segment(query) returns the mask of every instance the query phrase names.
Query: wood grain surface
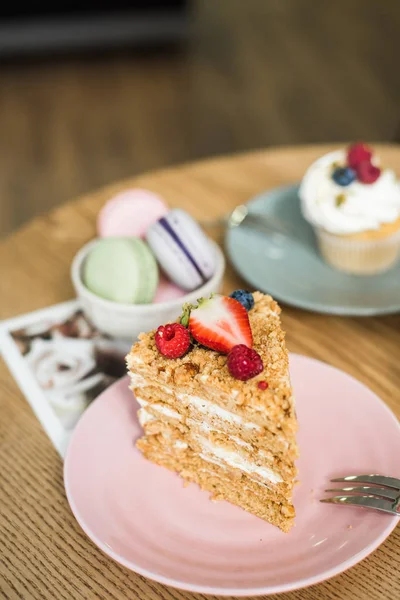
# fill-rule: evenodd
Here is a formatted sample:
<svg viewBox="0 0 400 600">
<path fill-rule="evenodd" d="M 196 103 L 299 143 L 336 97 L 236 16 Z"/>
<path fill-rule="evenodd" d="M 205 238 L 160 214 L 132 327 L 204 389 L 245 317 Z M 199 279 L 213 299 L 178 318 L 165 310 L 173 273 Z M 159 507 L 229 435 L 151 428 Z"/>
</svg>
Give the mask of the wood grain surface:
<svg viewBox="0 0 400 600">
<path fill-rule="evenodd" d="M 71 198 L 108 183 L 152 169 L 215 155 L 285 144 L 303 144 L 356 139 L 391 141 L 400 136 L 400 84 L 398 64 L 398 43 L 400 27 L 400 0 L 337 0 L 327 3 L 313 0 L 190 0 L 191 10 L 187 42 L 174 52 L 160 49 L 145 53 L 133 48 L 94 55 L 81 53 L 2 62 L 0 72 L 0 234 L 4 235 L 37 215 L 47 211 Z"/>
<path fill-rule="evenodd" d="M 202 597 L 162 586 L 137 575 L 116 564 L 93 545 L 80 529 L 69 509 L 63 488 L 62 463 L 5 366 L 0 364 L 0 597 L 7 599 L 61 600 L 98 598 L 112 600 L 139 598 L 146 600 L 188 600 Z M 1 291 L 1 316 L 5 318 L 72 298 L 73 294 L 69 273 L 71 259 L 80 246 L 95 234 L 95 220 L 98 210 L 112 194 L 126 187 L 139 185 L 163 194 L 172 206 L 182 206 L 198 218 L 222 214 L 263 189 L 299 180 L 307 165 L 318 156 L 332 147 L 312 146 L 266 151 L 220 158 L 147 174 L 117 184 L 77 199 L 28 224 L 4 241 L 0 249 Z M 283 322 L 290 350 L 321 359 L 353 375 L 371 388 L 400 417 L 400 315 L 371 318 L 345 318 L 308 313 L 291 307 L 283 307 Z M 369 557 L 347 572 L 319 585 L 280 596 L 288 600 L 393 600 L 400 597 L 400 527 L 397 527 L 386 542 Z M 400 150 L 394 146 L 381 146 L 380 150 L 384 163 L 400 170 Z M 225 279 L 225 292 L 243 284 L 229 267 Z"/>
</svg>

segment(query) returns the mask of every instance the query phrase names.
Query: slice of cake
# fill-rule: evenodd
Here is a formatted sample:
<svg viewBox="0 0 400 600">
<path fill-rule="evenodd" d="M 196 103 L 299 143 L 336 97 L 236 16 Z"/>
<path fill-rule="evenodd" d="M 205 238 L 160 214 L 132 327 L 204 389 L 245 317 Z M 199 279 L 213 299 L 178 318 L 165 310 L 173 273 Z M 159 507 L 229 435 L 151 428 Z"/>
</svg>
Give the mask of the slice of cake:
<svg viewBox="0 0 400 600">
<path fill-rule="evenodd" d="M 297 470 L 294 463 L 298 455 L 295 437 L 297 425 L 293 395 L 289 377 L 288 356 L 280 321 L 280 308 L 270 296 L 256 293 L 238 296 L 241 301 L 228 297 L 216 295 L 194 307 L 186 307 L 181 322 L 159 327 L 157 331 L 141 334 L 127 357 L 132 390 L 141 407 L 138 414 L 145 435 L 137 441 L 137 446 L 148 459 L 177 473 L 188 482 L 195 482 L 203 489 L 209 491 L 214 499 L 224 499 L 287 531 L 293 526 L 295 512 L 291 498 Z"/>
</svg>

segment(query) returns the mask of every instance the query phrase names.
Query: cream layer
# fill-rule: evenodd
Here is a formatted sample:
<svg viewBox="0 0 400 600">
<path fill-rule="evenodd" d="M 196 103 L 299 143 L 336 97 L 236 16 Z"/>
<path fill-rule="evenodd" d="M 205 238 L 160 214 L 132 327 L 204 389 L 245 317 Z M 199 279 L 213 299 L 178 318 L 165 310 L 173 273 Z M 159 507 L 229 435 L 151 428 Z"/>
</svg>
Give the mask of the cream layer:
<svg viewBox="0 0 400 600">
<path fill-rule="evenodd" d="M 260 466 L 253 462 L 247 460 L 237 452 L 225 449 L 210 442 L 207 438 L 197 435 L 195 438 L 201 447 L 200 457 L 209 462 L 217 464 L 224 467 L 229 466 L 244 472 L 249 476 L 256 475 L 261 478 L 264 482 L 279 483 L 283 481 L 279 474 L 264 466 Z M 156 418 L 144 409 L 149 402 L 137 397 L 138 402 L 142 407 L 139 411 L 139 420 L 142 426 Z M 152 409 L 167 415 L 170 412 L 176 413 L 157 404 L 151 404 Z M 186 442 L 178 440 L 173 445 L 177 448 L 187 448 Z M 205 424 L 201 424 L 201 428 L 206 432 L 210 431 L 210 427 Z M 180 418 L 179 412 L 175 414 Z M 239 440 L 244 444 L 248 444 Z"/>
<path fill-rule="evenodd" d="M 182 394 L 175 394 L 178 399 L 191 404 L 201 413 L 207 415 L 217 417 L 224 421 L 249 429 L 261 431 L 261 427 L 254 423 L 245 420 L 241 417 L 209 401 L 194 395 L 180 393 Z M 148 380 L 141 375 L 134 373 L 130 373 L 131 383 L 134 388 L 142 388 L 152 385 L 152 382 Z M 172 395 L 174 392 L 170 387 L 163 385 L 161 387 L 164 392 Z M 234 393 L 232 397 L 236 395 Z"/>
</svg>

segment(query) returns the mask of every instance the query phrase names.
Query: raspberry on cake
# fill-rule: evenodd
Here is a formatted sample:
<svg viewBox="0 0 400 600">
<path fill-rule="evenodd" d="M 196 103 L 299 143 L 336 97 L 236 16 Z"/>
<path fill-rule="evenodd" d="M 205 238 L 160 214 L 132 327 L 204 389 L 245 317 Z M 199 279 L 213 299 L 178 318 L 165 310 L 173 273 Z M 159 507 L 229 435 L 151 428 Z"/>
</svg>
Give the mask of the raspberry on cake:
<svg viewBox="0 0 400 600">
<path fill-rule="evenodd" d="M 145 433 L 136 443 L 147 459 L 178 473 L 184 480 L 197 483 L 202 489 L 209 491 L 214 499 L 224 499 L 288 532 L 294 522 L 295 511 L 292 502 L 292 493 L 297 471 L 294 463 L 298 455 L 296 440 L 297 423 L 293 396 L 289 376 L 288 357 L 280 321 L 280 308 L 270 296 L 254 292 L 254 306 L 247 312 L 236 298 L 216 295 L 194 307 L 186 307 L 180 326 L 186 326 L 195 341 L 180 358 L 171 358 L 163 354 L 164 346 L 157 341 L 155 331 L 142 334 L 127 357 L 132 389 L 140 406 L 138 416 Z M 176 333 L 186 338 L 178 328 Z"/>
</svg>

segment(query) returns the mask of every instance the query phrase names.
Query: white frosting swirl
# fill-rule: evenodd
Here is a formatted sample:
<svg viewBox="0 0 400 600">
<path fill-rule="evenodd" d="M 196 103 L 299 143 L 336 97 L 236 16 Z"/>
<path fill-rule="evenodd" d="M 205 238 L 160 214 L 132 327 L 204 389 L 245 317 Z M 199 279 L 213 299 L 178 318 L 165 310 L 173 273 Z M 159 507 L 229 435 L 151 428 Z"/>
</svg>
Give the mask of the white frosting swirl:
<svg viewBox="0 0 400 600">
<path fill-rule="evenodd" d="M 303 216 L 313 225 L 334 234 L 343 235 L 378 229 L 382 224 L 394 222 L 400 215 L 400 186 L 395 174 L 391 169 L 383 169 L 377 181 L 371 184 L 364 184 L 356 180 L 347 186 L 339 186 L 332 178 L 333 164 L 337 162 L 339 166 L 346 166 L 346 153 L 343 149 L 325 155 L 313 163 L 306 172 L 301 184 L 299 192 Z M 343 203 L 337 200 L 340 194 L 345 196 Z"/>
</svg>

